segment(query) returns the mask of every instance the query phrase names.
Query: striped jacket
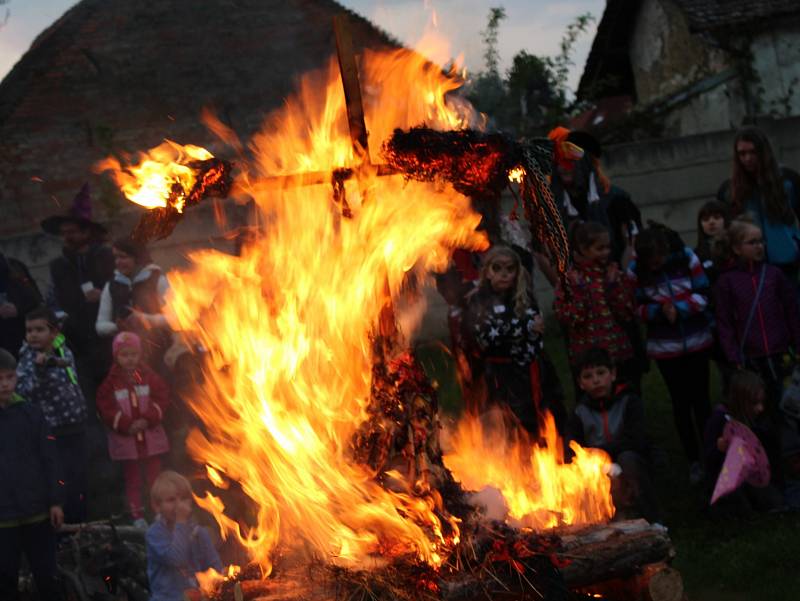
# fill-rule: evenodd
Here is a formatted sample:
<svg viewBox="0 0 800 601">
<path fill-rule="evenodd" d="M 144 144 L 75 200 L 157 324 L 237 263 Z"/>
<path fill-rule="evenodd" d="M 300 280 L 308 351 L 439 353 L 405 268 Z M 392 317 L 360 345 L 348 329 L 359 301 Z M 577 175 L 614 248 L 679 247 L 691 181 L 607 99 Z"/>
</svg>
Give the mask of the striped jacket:
<svg viewBox="0 0 800 601">
<path fill-rule="evenodd" d="M 636 263 L 631 264 L 630 273 L 636 283 L 636 298 L 638 315 L 647 326 L 647 355 L 654 359 L 667 359 L 710 348 L 713 343 L 711 320 L 708 310 L 709 282 L 698 258 L 690 248 L 686 247 L 682 251 L 671 255 L 659 272 L 643 283 L 637 276 Z M 663 313 L 663 306 L 670 303 L 676 307 L 678 318 L 671 324 Z"/>
</svg>

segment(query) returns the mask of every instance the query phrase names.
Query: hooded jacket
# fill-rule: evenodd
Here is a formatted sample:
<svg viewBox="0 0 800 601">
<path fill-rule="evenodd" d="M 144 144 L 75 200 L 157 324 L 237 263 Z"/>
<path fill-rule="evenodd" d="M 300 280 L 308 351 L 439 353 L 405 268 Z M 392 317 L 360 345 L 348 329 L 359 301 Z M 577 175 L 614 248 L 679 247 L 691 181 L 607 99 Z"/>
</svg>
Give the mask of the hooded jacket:
<svg viewBox="0 0 800 601">
<path fill-rule="evenodd" d="M 170 447 L 162 424 L 164 413 L 169 401 L 167 385 L 156 373 L 146 366 L 142 366 L 131 375 L 115 363 L 102 385 L 98 388 L 96 402 L 98 410 L 104 422 L 109 427 L 108 438 L 109 453 L 112 460 L 132 460 L 166 453 Z M 146 419 L 149 427 L 138 437 L 128 433 L 133 421 L 141 418 Z"/>
<path fill-rule="evenodd" d="M 26 342 L 22 347 L 17 368 L 18 381 L 17 392 L 32 403 L 40 407 L 51 430 L 58 436 L 82 430 L 87 418 L 87 406 L 81 389 L 78 383 L 74 357 L 70 349 L 66 346 L 64 336 L 59 333 L 53 344 L 52 356 L 64 362 L 67 366 L 58 366 L 48 362 L 43 365 L 36 364 L 35 358 L 39 351 L 32 349 Z"/>
<path fill-rule="evenodd" d="M 647 355 L 655 359 L 669 359 L 710 348 L 713 343 L 711 320 L 708 310 L 709 283 L 699 259 L 687 246 L 670 255 L 661 270 L 644 281 L 638 279 L 636 262 L 632 263 L 628 271 L 636 281 L 636 298 L 638 315 L 647 326 Z M 662 311 L 664 303 L 671 303 L 677 309 L 677 320 L 671 324 Z"/>
<path fill-rule="evenodd" d="M 632 391 L 624 384 L 616 384 L 609 398 L 595 399 L 585 393 L 580 398 L 568 425 L 568 438 L 575 441 L 583 447 L 599 448 L 605 450 L 614 461 L 622 452 L 631 451 L 644 454 L 647 446 L 645 434 L 644 407 L 641 398 Z"/>
<path fill-rule="evenodd" d="M 62 491 L 59 482 L 55 438 L 51 435 L 42 411 L 36 404 L 26 401 L 16 393 L 8 405 L 0 408 L 0 527 L 18 525 L 46 518 L 50 507 L 62 504 Z"/>
<path fill-rule="evenodd" d="M 746 358 L 764 357 L 785 352 L 791 347 L 800 350 L 800 320 L 798 316 L 797 291 L 778 267 L 760 262 L 756 263 L 738 263 L 720 276 L 715 288 L 716 312 L 718 335 L 726 360 L 733 364 L 742 364 Z M 762 276 L 761 292 L 749 328 L 746 333 L 747 321 L 753 307 Z"/>
</svg>

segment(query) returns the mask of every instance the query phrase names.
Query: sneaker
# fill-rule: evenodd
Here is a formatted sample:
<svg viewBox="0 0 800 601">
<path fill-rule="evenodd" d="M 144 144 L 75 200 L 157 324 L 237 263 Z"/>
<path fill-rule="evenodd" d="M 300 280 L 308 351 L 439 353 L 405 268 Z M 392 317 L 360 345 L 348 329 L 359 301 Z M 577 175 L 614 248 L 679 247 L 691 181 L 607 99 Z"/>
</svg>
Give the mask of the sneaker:
<svg viewBox="0 0 800 601">
<path fill-rule="evenodd" d="M 146 530 L 149 526 L 147 522 L 144 518 L 138 518 L 134 520 L 133 525 L 135 527 L 142 530 Z"/>
<path fill-rule="evenodd" d="M 692 485 L 696 485 L 700 484 L 703 480 L 705 476 L 704 470 L 702 466 L 699 462 L 694 462 L 690 465 L 689 474 L 689 480 Z"/>
</svg>

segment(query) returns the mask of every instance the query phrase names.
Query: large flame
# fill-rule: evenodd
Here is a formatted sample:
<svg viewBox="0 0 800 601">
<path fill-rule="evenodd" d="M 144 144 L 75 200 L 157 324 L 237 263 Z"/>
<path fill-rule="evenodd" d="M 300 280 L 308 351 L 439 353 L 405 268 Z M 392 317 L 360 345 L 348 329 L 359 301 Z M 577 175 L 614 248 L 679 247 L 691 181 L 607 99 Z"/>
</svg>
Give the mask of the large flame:
<svg viewBox="0 0 800 601">
<path fill-rule="evenodd" d="M 168 300 L 171 325 L 209 350 L 205 384 L 195 392 L 190 405 L 204 423 L 204 432 L 193 431 L 187 443 L 192 456 L 207 466 L 209 481 L 221 490 L 235 480 L 256 509 L 245 526 L 226 511 L 221 492 L 198 498 L 198 503 L 214 515 L 224 536 L 236 536 L 268 573 L 278 543 L 344 563 L 363 562 L 374 555 L 411 554 L 437 567 L 458 535 L 456 524 L 442 525 L 438 493 L 412 494 L 413 482 L 404 491 L 388 490 L 377 484 L 374 472 L 353 462 L 350 450 L 355 430 L 364 420 L 370 393 L 374 337 L 380 316 L 401 288 L 409 270 L 444 270 L 454 247 L 485 249 L 486 239 L 475 231 L 480 220 L 467 199 L 448 186 L 407 181 L 401 176 L 378 177 L 376 168 L 359 168 L 343 186 L 353 218 L 346 219 L 332 200 L 330 173 L 337 169 L 359 167 L 349 134 L 341 80 L 333 60 L 326 70 L 302 78 L 297 95 L 269 118 L 249 146 L 254 159 L 247 164 L 234 132 L 208 118 L 215 132 L 238 149 L 241 158 L 235 189 L 254 198 L 264 236 L 244 246 L 241 258 L 210 250 L 190 253 L 191 271 L 170 273 L 171 292 Z M 395 129 L 423 124 L 440 129 L 474 126 L 481 119 L 469 106 L 445 96 L 461 84 L 455 74 L 442 72 L 418 53 L 401 50 L 381 53 L 366 51 L 360 66 L 369 143 L 374 153 Z M 183 150 L 170 144 L 164 161 L 151 151 L 137 170 L 111 164 L 125 194 L 136 202 L 163 207 L 153 198 L 170 190 L 148 182 L 172 181 L 185 163 Z M 549 472 L 539 472 L 538 492 L 566 485 L 555 464 Z M 508 461 L 505 479 L 522 478 L 510 494 L 533 482 L 530 468 L 516 468 Z M 550 495 L 538 505 L 567 514 L 570 495 Z M 300 178 L 277 177 L 304 173 L 329 174 L 314 186 Z M 458 465 L 457 473 L 465 483 L 500 479 L 500 475 L 470 480 L 465 465 Z M 561 520 L 602 519 L 607 513 Z M 487 455 L 471 467 L 483 469 Z"/>
<path fill-rule="evenodd" d="M 569 444 L 574 456 L 571 463 L 563 463 L 563 441 L 558 435 L 552 415 L 546 414 L 541 443 L 530 441 L 521 429 L 512 425 L 497 412 L 490 412 L 479 418 L 468 415 L 461 419 L 449 441 L 451 448 L 444 456 L 445 464 L 466 489 L 477 491 L 489 486 L 500 490 L 507 505 L 508 515 L 521 525 L 538 529 L 550 528 L 563 525 L 580 525 L 605 522 L 613 516 L 614 508 L 611 501 L 610 482 L 606 472 L 611 460 L 604 451 L 597 449 L 584 449 L 574 442 Z"/>
<path fill-rule="evenodd" d="M 224 534 L 235 534 L 264 567 L 277 544 L 301 540 L 316 554 L 341 561 L 362 561 L 375 552 L 410 553 L 435 566 L 443 559 L 444 530 L 436 514 L 437 496 L 422 497 L 383 489 L 369 470 L 352 462 L 349 450 L 356 427 L 363 421 L 370 392 L 372 357 L 371 337 L 383 306 L 398 291 L 411 267 L 443 270 L 453 247 L 484 248 L 485 239 L 474 231 L 481 218 L 471 210 L 468 200 L 450 188 L 404 181 L 401 176 L 367 177 L 346 182 L 345 190 L 354 218 L 342 219 L 331 201 L 331 185 L 272 187 L 258 185 L 275 175 L 328 171 L 354 164 L 354 154 L 348 133 L 342 85 L 333 62 L 323 75 L 313 74 L 302 79 L 299 94 L 269 118 L 251 146 L 256 159 L 238 185 L 253 194 L 267 229 L 262 241 L 246 246 L 242 258 L 208 250 L 191 254 L 192 272 L 170 274 L 173 325 L 189 333 L 209 350 L 210 362 L 205 387 L 197 392 L 191 404 L 204 423 L 206 434 L 192 433 L 187 444 L 194 457 L 210 466 L 211 482 L 237 481 L 258 509 L 253 524 L 245 531 L 226 512 L 220 497 L 210 495 L 198 501 L 215 516 Z M 459 113 L 448 111 L 442 95 L 458 83 L 409 51 L 366 54 L 364 58 L 366 122 L 374 145 L 395 128 L 422 122 L 449 128 Z"/>
</svg>

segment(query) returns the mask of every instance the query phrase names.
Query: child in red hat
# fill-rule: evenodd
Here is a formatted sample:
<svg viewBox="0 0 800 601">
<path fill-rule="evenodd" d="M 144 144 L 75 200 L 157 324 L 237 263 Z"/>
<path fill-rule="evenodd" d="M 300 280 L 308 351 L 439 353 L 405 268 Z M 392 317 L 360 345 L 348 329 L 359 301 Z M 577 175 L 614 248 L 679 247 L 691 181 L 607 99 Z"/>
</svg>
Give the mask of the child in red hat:
<svg viewBox="0 0 800 601">
<path fill-rule="evenodd" d="M 130 332 L 122 332 L 114 338 L 112 347 L 114 360 L 111 370 L 97 392 L 97 408 L 109 429 L 108 436 L 109 453 L 112 460 L 122 462 L 127 499 L 135 525 L 146 526 L 144 518 L 143 487 L 150 489 L 161 468 L 161 456 L 169 450 L 169 444 L 162 424 L 163 416 L 169 401 L 168 388 L 162 379 L 142 361 L 142 346 L 140 337 Z M 142 469 L 145 475 L 145 483 L 142 477 Z"/>
</svg>

